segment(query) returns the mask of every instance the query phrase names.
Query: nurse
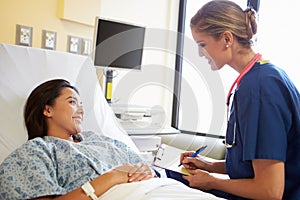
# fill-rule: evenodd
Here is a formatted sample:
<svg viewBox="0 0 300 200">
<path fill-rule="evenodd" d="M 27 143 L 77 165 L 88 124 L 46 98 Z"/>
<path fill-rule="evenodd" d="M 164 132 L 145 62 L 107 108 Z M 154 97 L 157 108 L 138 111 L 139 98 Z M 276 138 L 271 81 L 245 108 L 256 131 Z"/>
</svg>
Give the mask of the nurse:
<svg viewBox="0 0 300 200">
<path fill-rule="evenodd" d="M 300 199 L 300 95 L 296 88 L 284 71 L 270 62 L 263 60 L 261 54 L 257 53 L 251 48 L 252 44 L 251 39 L 257 33 L 256 14 L 252 7 L 243 10 L 234 2 L 223 0 L 214 0 L 204 5 L 192 18 L 190 24 L 193 37 L 199 48 L 199 56 L 207 58 L 212 70 L 220 70 L 225 64 L 237 71 L 239 75 L 228 93 L 226 105 L 231 105 L 225 142 L 227 149 L 225 161 L 213 162 L 207 162 L 200 159 L 187 157 L 194 152 L 186 152 L 182 154 L 180 160 L 193 176 L 183 176 L 189 183 L 191 187 L 201 189 L 229 199 Z M 230 179 L 224 180 L 213 177 L 210 172 L 229 174 Z"/>
</svg>

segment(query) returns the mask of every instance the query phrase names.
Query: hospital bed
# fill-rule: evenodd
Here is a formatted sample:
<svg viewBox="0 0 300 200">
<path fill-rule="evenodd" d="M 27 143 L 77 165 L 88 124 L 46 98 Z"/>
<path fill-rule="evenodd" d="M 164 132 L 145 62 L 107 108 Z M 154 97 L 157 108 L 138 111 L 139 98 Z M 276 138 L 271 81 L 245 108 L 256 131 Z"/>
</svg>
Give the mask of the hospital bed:
<svg viewBox="0 0 300 200">
<path fill-rule="evenodd" d="M 0 108 L 1 112 L 0 119 L 0 162 L 14 150 L 28 140 L 23 118 L 23 108 L 27 97 L 34 87 L 47 80 L 54 78 L 63 78 L 68 80 L 79 89 L 82 101 L 84 102 L 85 114 L 83 125 L 83 130 L 91 130 L 104 135 L 121 141 L 125 143 L 137 152 L 139 151 L 135 145 L 117 121 L 115 116 L 105 99 L 98 81 L 95 68 L 90 57 L 63 52 L 21 46 L 5 44 L 0 44 Z M 172 179 L 162 178 L 158 181 L 154 180 L 150 180 L 142 182 L 123 184 L 115 186 L 105 193 L 100 199 L 157 199 L 221 199 L 199 190 L 192 189 Z"/>
</svg>

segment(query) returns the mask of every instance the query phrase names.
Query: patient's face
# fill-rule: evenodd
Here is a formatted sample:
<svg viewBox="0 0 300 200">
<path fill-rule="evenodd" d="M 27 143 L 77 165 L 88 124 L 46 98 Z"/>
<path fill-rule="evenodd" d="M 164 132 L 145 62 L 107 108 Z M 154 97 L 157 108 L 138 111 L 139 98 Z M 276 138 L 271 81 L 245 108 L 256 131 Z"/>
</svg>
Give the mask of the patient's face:
<svg viewBox="0 0 300 200">
<path fill-rule="evenodd" d="M 82 103 L 80 97 L 73 89 L 66 87 L 61 90 L 60 96 L 55 99 L 53 106 L 48 106 L 49 112 L 49 116 L 47 116 L 48 124 L 48 134 L 46 135 L 58 137 L 64 139 L 71 139 L 71 136 L 78 133 L 82 130 L 82 123 L 84 111 L 83 112 Z"/>
</svg>

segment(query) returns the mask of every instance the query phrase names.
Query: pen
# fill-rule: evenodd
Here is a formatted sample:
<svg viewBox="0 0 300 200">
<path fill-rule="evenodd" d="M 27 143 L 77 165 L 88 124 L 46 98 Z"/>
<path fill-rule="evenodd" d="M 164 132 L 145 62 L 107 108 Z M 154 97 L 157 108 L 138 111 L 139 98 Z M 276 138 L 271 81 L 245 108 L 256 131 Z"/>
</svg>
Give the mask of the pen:
<svg viewBox="0 0 300 200">
<path fill-rule="evenodd" d="M 207 146 L 207 145 L 200 147 L 199 149 L 195 151 L 195 152 L 191 155 L 188 157 L 193 158 L 195 157 L 204 150 Z M 179 167 L 183 164 L 181 163 L 177 166 Z"/>
</svg>

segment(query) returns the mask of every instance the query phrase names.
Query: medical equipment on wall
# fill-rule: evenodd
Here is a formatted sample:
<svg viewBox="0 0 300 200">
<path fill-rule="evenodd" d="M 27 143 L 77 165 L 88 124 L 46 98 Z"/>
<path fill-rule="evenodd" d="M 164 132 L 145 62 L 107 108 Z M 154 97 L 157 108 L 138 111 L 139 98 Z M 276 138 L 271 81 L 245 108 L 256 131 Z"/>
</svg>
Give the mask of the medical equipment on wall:
<svg viewBox="0 0 300 200">
<path fill-rule="evenodd" d="M 117 117 L 120 124 L 126 130 L 129 135 L 150 135 L 165 134 L 169 134 L 180 133 L 177 129 L 172 128 L 171 126 L 167 124 L 166 119 L 166 114 L 164 110 L 161 106 L 143 106 L 139 105 L 121 104 L 112 104 L 111 107 L 113 111 Z"/>
</svg>

